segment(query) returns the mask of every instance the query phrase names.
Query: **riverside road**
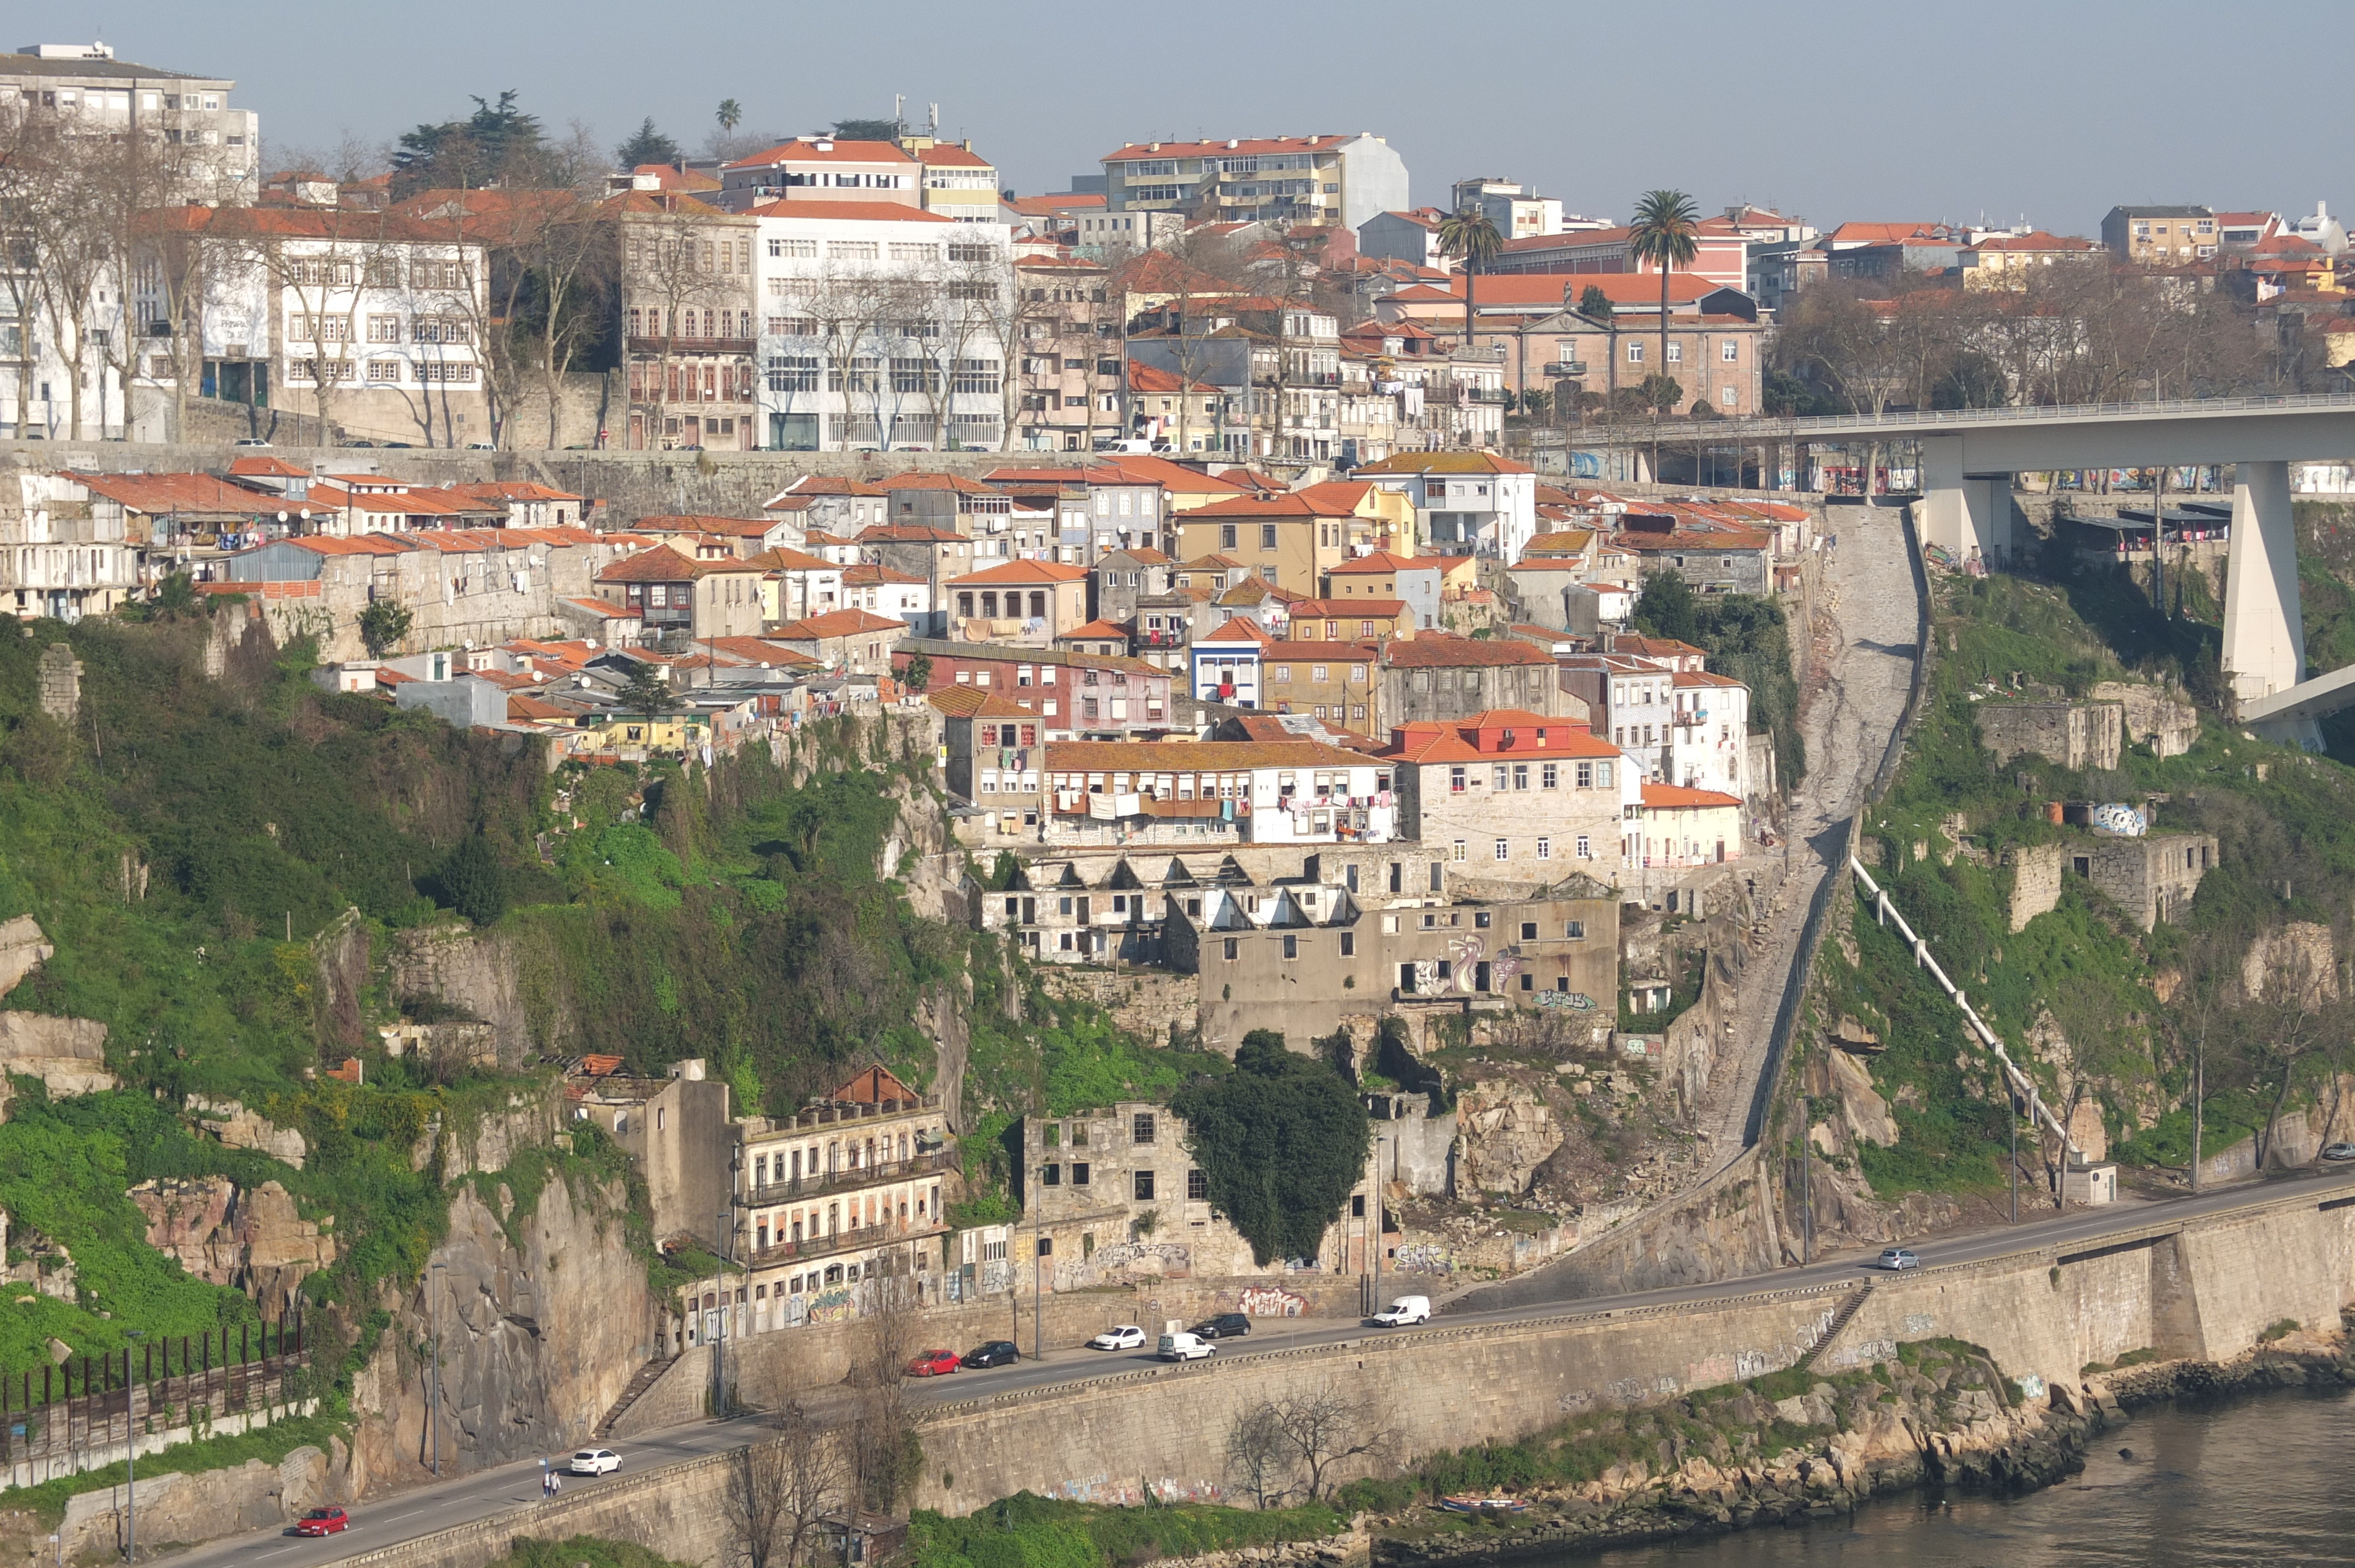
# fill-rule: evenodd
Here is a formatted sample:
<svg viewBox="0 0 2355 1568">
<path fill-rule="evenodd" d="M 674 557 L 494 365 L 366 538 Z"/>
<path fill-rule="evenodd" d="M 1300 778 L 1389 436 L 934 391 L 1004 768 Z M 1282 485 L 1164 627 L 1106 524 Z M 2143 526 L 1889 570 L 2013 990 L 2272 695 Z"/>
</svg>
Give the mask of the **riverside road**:
<svg viewBox="0 0 2355 1568">
<path fill-rule="evenodd" d="M 528 1510 L 539 1503 L 540 1465 L 521 1462 L 400 1492 L 355 1508 L 349 1533 L 311 1541 L 275 1531 L 227 1538 L 175 1555 L 177 1568 L 314 1568 L 513 1510 Z M 1213 1358 L 1173 1374 L 1212 1375 L 1266 1353 L 1382 1336 L 1717 1301 L 1757 1293 L 1870 1280 L 1872 1252 L 1831 1256 L 1806 1266 L 1715 1282 L 1614 1296 L 1545 1302 L 1484 1313 L 1443 1313 L 1428 1330 L 1389 1330 L 1316 1319 L 1271 1320 Z M 2239 1185 L 2196 1197 L 2184 1194 L 2024 1220 L 2021 1224 L 1913 1242 L 1926 1266 L 1978 1262 L 2020 1253 L 2058 1254 L 2118 1235 L 2171 1226 L 2193 1218 L 2311 1193 L 2318 1200 L 2355 1191 L 2355 1168 L 2340 1167 L 2294 1177 Z M 1055 1348 L 1042 1359 L 985 1371 L 966 1371 L 914 1386 L 919 1403 L 938 1404 L 1046 1389 L 1160 1364 L 1149 1355 Z M 616 1444 L 628 1475 L 723 1452 L 760 1437 L 762 1420 L 755 1414 L 722 1421 L 706 1421 Z M 566 1478 L 567 1495 L 608 1483 L 597 1478 Z M 533 1533 L 527 1517 L 516 1532 Z"/>
</svg>

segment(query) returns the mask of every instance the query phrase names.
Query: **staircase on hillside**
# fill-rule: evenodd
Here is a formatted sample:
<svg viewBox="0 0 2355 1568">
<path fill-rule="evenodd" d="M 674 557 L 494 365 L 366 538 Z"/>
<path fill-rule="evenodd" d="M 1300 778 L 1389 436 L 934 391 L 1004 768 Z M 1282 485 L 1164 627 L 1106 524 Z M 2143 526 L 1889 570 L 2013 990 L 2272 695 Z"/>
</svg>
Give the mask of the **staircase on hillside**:
<svg viewBox="0 0 2355 1568">
<path fill-rule="evenodd" d="M 1813 1370 L 1818 1360 L 1832 1346 L 1874 1290 L 1874 1284 L 1867 1283 L 1849 1296 L 1834 1314 L 1825 1332 L 1811 1350 L 1799 1361 L 1798 1366 L 1804 1370 Z"/>
<path fill-rule="evenodd" d="M 614 1404 L 598 1422 L 592 1432 L 593 1437 L 602 1440 L 611 1436 L 613 1429 L 630 1408 L 677 1361 L 676 1355 L 656 1357 L 646 1361 L 633 1377 Z"/>
</svg>

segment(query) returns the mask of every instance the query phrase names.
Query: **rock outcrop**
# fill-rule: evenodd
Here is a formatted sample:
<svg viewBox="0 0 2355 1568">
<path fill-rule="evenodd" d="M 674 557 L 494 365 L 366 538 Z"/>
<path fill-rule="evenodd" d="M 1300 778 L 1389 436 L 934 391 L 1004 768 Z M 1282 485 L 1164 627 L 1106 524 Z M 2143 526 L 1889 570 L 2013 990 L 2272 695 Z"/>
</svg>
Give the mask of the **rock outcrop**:
<svg viewBox="0 0 2355 1568">
<path fill-rule="evenodd" d="M 1562 1143 L 1562 1130 L 1547 1103 L 1533 1090 L 1511 1079 L 1480 1079 L 1463 1091 L 1457 1102 L 1457 1124 L 1460 1150 L 1456 1170 L 1459 1191 L 1521 1195 L 1529 1191 L 1538 1169 Z"/>
<path fill-rule="evenodd" d="M 552 1179 L 538 1192 L 535 1208 L 521 1212 L 512 1189 L 477 1179 L 453 1190 L 449 1229 L 421 1284 L 395 1306 L 397 1322 L 355 1382 L 353 1405 L 366 1414 L 356 1436 L 362 1470 L 372 1479 L 421 1479 L 430 1459 L 423 1437 L 427 1369 L 414 1353 L 439 1331 L 442 1347 L 443 1468 L 466 1472 L 579 1445 L 654 1351 L 656 1312 L 643 1266 L 622 1238 L 626 1196 L 620 1189 Z"/>
<path fill-rule="evenodd" d="M 302 1218 L 290 1193 L 274 1181 L 247 1192 L 222 1176 L 175 1181 L 150 1181 L 132 1189 L 128 1196 L 148 1220 L 147 1244 L 178 1261 L 191 1276 L 245 1291 L 268 1316 L 286 1312 L 303 1279 L 332 1264 L 337 1253 L 335 1239 L 320 1224 Z"/>
<path fill-rule="evenodd" d="M 256 1150 L 300 1171 L 308 1156 L 307 1143 L 299 1130 L 276 1126 L 235 1099 L 213 1100 L 201 1096 L 189 1096 L 186 1108 L 197 1116 L 197 1129 L 210 1134 L 228 1148 Z"/>
<path fill-rule="evenodd" d="M 36 968 L 54 955 L 54 947 L 48 943 L 37 923 L 31 916 L 20 915 L 0 923 L 0 996 L 5 996 Z"/>
<path fill-rule="evenodd" d="M 82 1095 L 113 1088 L 117 1080 L 105 1065 L 104 1047 L 108 1033 L 107 1025 L 92 1021 L 13 1011 L 0 1012 L 0 1074 L 39 1077 L 52 1096 Z"/>
<path fill-rule="evenodd" d="M 397 932 L 387 966 L 390 993 L 405 1006 L 422 1001 L 492 1027 L 499 1065 L 513 1068 L 528 1060 L 542 1044 L 558 1048 L 570 1033 L 570 1022 L 559 1005 L 544 1023 L 545 1041 L 537 1041 L 523 996 L 516 939 L 504 933 L 481 934 L 463 926 L 438 925 Z"/>
<path fill-rule="evenodd" d="M 314 1506 L 358 1501 L 360 1478 L 353 1472 L 351 1452 L 341 1440 L 331 1440 L 332 1453 L 309 1446 L 296 1447 L 276 1465 L 257 1457 L 237 1467 L 195 1473 L 139 1474 L 136 1502 L 138 1541 L 141 1550 L 193 1544 L 247 1531 L 265 1530 L 289 1523 Z M 113 1487 L 78 1494 L 69 1499 L 60 1530 L 63 1557 L 74 1563 L 120 1557 L 128 1523 L 123 1489 Z M 46 1542 L 36 1542 L 33 1556 L 41 1562 L 52 1561 Z"/>
</svg>

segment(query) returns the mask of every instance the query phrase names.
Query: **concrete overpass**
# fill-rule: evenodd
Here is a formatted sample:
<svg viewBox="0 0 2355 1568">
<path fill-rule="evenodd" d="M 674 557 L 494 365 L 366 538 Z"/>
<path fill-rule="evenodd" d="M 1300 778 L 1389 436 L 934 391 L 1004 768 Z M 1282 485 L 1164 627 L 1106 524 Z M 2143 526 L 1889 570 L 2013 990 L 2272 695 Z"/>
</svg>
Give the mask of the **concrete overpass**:
<svg viewBox="0 0 2355 1568">
<path fill-rule="evenodd" d="M 1689 438 L 1737 447 L 1787 443 L 1916 443 L 1923 495 L 1916 514 L 1922 537 L 1962 559 L 2005 559 L 2018 545 L 2010 493 L 2015 474 L 2054 470 L 2233 465 L 2236 471 L 2226 588 L 2222 665 L 2237 699 L 2241 722 L 2278 741 L 2318 749 L 2318 716 L 2355 702 L 2355 676 L 2307 681 L 2288 467 L 2291 462 L 2355 458 L 2355 396 L 2330 394 L 1903 413 L 1879 417 L 1732 420 L 1695 425 Z"/>
</svg>

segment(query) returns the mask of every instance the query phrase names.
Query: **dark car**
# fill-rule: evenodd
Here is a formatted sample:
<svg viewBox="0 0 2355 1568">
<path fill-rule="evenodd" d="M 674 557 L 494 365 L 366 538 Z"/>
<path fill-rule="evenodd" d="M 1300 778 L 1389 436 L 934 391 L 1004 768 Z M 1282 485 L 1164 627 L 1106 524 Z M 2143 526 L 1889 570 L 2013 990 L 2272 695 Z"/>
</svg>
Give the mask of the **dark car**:
<svg viewBox="0 0 2355 1568">
<path fill-rule="evenodd" d="M 330 1506 L 311 1510 L 304 1515 L 295 1527 L 295 1533 L 304 1536 L 322 1536 L 346 1531 L 349 1526 L 348 1517 L 342 1508 Z"/>
<path fill-rule="evenodd" d="M 1201 1339 L 1211 1340 L 1238 1338 L 1246 1336 L 1250 1330 L 1249 1319 L 1241 1313 L 1220 1313 L 1210 1317 L 1194 1326 L 1190 1331 Z"/>
<path fill-rule="evenodd" d="M 963 1359 L 962 1364 L 967 1368 L 986 1368 L 1019 1362 L 1020 1355 L 1018 1346 L 1012 1341 L 996 1340 L 985 1343 L 969 1351 Z"/>
</svg>

